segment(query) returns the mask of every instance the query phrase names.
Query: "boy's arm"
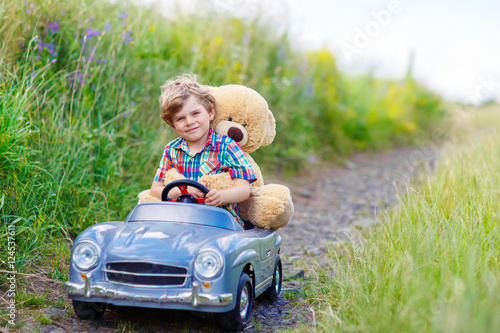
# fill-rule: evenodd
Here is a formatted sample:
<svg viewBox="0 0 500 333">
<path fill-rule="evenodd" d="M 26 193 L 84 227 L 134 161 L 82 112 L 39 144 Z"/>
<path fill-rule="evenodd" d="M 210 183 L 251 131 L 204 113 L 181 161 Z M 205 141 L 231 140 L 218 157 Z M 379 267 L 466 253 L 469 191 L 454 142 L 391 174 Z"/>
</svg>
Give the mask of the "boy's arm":
<svg viewBox="0 0 500 333">
<path fill-rule="evenodd" d="M 239 203 L 248 199 L 250 194 L 250 181 L 240 178 L 233 178 L 235 186 L 233 188 L 225 190 L 220 190 L 220 191 L 213 189 L 205 196 L 205 204 L 212 206 L 218 206 L 236 203 Z"/>
<path fill-rule="evenodd" d="M 152 186 L 151 184 L 150 194 L 157 198 L 161 199 L 161 195 L 163 190 L 165 186 L 162 182 L 157 181 L 153 181 Z M 180 194 L 180 190 L 177 188 L 173 188 L 169 193 L 169 198 L 173 198 L 173 199 L 177 198 Z M 179 193 L 174 193 L 177 192 Z"/>
</svg>

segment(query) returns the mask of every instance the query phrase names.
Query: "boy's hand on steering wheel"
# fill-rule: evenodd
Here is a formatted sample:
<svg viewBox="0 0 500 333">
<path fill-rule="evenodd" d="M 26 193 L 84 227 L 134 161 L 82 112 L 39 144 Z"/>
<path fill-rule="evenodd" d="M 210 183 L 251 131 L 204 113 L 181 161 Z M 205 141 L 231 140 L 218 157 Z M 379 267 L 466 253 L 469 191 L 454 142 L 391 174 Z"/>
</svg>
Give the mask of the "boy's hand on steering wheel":
<svg viewBox="0 0 500 333">
<path fill-rule="evenodd" d="M 190 186 L 187 187 L 187 192 L 198 198 L 202 198 L 204 197 L 204 193 L 198 189 L 194 187 Z M 176 187 L 177 188 L 173 188 L 170 192 L 170 197 L 175 200 L 176 199 L 181 195 L 181 193 L 180 189 Z"/>
<path fill-rule="evenodd" d="M 211 206 L 221 206 L 223 203 L 222 193 L 219 191 L 215 189 L 213 189 L 208 192 L 205 197 L 205 204 Z"/>
<path fill-rule="evenodd" d="M 202 198 L 204 197 L 204 193 L 200 190 L 194 187 L 190 186 L 188 186 L 187 189 L 188 192 L 194 196 L 198 198 Z"/>
</svg>

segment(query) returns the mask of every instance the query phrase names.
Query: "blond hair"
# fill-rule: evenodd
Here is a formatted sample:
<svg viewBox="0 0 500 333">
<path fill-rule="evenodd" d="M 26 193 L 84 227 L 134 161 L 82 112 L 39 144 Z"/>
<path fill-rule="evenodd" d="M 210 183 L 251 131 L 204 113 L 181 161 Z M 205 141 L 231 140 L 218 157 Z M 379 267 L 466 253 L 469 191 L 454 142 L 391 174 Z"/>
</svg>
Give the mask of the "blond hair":
<svg viewBox="0 0 500 333">
<path fill-rule="evenodd" d="M 202 85 L 197 82 L 197 75 L 186 74 L 181 76 L 180 76 L 175 80 L 168 80 L 165 84 L 161 86 L 161 93 L 159 100 L 162 119 L 173 128 L 173 123 L 172 121 L 174 114 L 181 110 L 185 102 L 190 96 L 194 96 L 200 104 L 206 108 L 209 112 L 215 109 L 215 99 L 209 90 L 208 86 Z"/>
</svg>

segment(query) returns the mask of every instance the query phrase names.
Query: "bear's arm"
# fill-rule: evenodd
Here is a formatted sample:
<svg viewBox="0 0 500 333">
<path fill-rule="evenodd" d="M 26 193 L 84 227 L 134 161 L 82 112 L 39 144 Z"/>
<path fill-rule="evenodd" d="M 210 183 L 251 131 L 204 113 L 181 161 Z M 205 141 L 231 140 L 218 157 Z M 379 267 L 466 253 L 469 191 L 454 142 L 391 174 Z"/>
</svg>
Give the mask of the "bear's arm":
<svg viewBox="0 0 500 333">
<path fill-rule="evenodd" d="M 233 188 L 235 186 L 234 181 L 230 176 L 229 172 L 225 172 L 223 173 L 212 175 L 206 175 L 202 176 L 199 180 L 200 183 L 205 183 L 205 186 L 210 189 L 225 190 Z"/>
</svg>

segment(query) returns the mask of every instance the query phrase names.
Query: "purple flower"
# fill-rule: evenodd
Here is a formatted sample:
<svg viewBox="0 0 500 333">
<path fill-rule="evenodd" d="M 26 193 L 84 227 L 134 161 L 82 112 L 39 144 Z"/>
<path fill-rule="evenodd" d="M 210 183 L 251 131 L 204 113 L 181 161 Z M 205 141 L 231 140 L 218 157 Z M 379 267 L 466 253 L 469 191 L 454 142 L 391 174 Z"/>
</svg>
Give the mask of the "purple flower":
<svg viewBox="0 0 500 333">
<path fill-rule="evenodd" d="M 310 164 L 314 164 L 315 162 L 315 157 L 314 156 L 310 156 L 308 157 L 308 161 Z"/>
<path fill-rule="evenodd" d="M 51 23 L 53 22 L 49 23 L 47 27 L 50 32 L 53 33 L 57 32 L 59 30 L 60 26 L 60 24 L 58 23 Z"/>
<path fill-rule="evenodd" d="M 280 60 L 286 57 L 285 46 L 282 44 L 279 45 L 278 55 L 278 59 Z"/>
<path fill-rule="evenodd" d="M 91 90 L 95 91 L 95 86 L 93 83 L 91 86 Z"/>
<path fill-rule="evenodd" d="M 132 112 L 130 111 L 123 114 L 124 119 L 125 118 L 129 117 L 130 116 Z"/>
<path fill-rule="evenodd" d="M 199 50 L 194 46 L 192 46 L 191 49 L 192 52 L 196 52 Z"/>
<path fill-rule="evenodd" d="M 51 63 L 55 63 L 56 61 L 56 59 L 52 59 L 51 62 Z"/>
<path fill-rule="evenodd" d="M 35 8 L 35 4 L 31 4 L 30 6 L 31 8 Z"/>
<path fill-rule="evenodd" d="M 63 9 L 61 12 L 61 15 L 65 15 L 66 13 L 65 9 L 64 11 Z"/>
<path fill-rule="evenodd" d="M 26 45 L 25 47 L 25 44 L 21 44 L 21 49 L 25 49 Z"/>
<path fill-rule="evenodd" d="M 28 9 L 25 11 L 29 14 L 32 12 L 30 11 L 32 10 Z"/>
<path fill-rule="evenodd" d="M 310 95 L 311 97 L 314 93 L 315 87 L 313 84 L 308 84 L 307 89 L 309 97 Z"/>
<path fill-rule="evenodd" d="M 102 64 L 103 63 L 106 63 L 108 61 L 105 59 L 101 59 Z"/>
<path fill-rule="evenodd" d="M 123 21 L 121 25 L 124 26 L 127 24 Z"/>
<path fill-rule="evenodd" d="M 104 27 L 105 31 L 108 32 L 109 32 L 112 25 L 110 22 L 107 22 Z"/>
<path fill-rule="evenodd" d="M 248 32 L 245 32 L 244 36 L 243 34 L 243 45 L 246 46 L 249 44 L 250 38 L 250 34 Z"/>
<path fill-rule="evenodd" d="M 135 101 L 132 101 L 131 104 L 132 106 L 135 105 Z"/>
<path fill-rule="evenodd" d="M 38 55 L 36 56 L 35 57 L 36 60 L 40 60 L 40 56 Z"/>
<path fill-rule="evenodd" d="M 121 18 L 125 20 L 128 16 L 128 13 L 124 11 L 121 15 L 118 15 L 118 18 Z"/>
<path fill-rule="evenodd" d="M 113 80 L 114 78 L 114 76 L 112 75 L 108 77 L 110 78 L 108 79 Z"/>
<path fill-rule="evenodd" d="M 87 27 L 86 32 L 87 37 L 93 37 L 98 36 L 103 32 L 99 30 L 94 30 L 90 28 L 88 28 Z"/>
<path fill-rule="evenodd" d="M 130 34 L 132 33 L 132 30 L 129 30 L 129 32 L 122 34 L 122 39 L 124 39 L 123 44 L 125 45 L 127 44 L 133 40 L 131 36 L 130 38 Z"/>
</svg>

